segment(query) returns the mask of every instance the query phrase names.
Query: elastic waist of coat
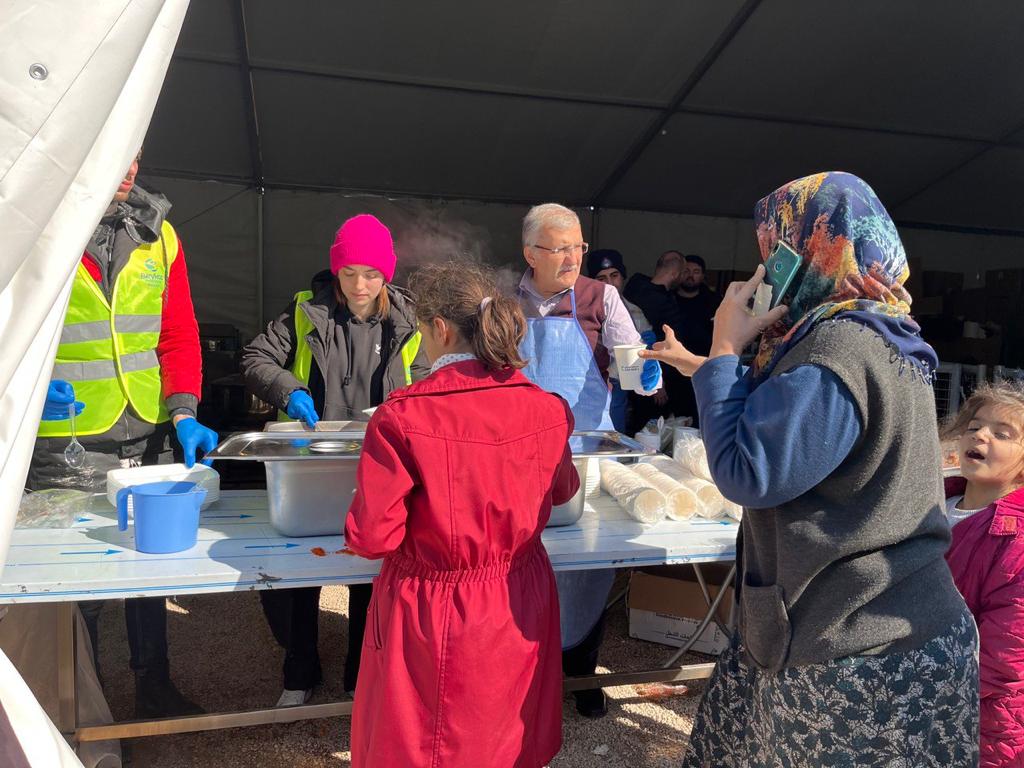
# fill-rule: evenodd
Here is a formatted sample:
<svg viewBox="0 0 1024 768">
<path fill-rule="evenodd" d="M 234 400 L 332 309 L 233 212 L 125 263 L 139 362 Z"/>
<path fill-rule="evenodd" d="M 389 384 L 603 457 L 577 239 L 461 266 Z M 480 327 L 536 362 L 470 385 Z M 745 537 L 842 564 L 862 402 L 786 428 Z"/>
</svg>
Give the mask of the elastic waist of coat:
<svg viewBox="0 0 1024 768">
<path fill-rule="evenodd" d="M 429 581 L 448 583 L 482 582 L 503 578 L 516 571 L 539 556 L 543 549 L 542 543 L 538 539 L 524 551 L 512 559 L 477 568 L 455 569 L 448 570 L 431 568 L 426 564 L 406 554 L 397 552 L 388 555 L 383 568 L 391 568 L 398 576 L 419 578 Z"/>
</svg>

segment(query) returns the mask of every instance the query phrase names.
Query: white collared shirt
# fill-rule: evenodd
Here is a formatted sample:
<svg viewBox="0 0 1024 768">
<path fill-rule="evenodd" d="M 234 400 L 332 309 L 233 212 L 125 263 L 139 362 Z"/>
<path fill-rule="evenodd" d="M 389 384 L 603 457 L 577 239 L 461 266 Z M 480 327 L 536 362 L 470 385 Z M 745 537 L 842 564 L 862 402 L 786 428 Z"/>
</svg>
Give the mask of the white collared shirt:
<svg viewBox="0 0 1024 768">
<path fill-rule="evenodd" d="M 451 364 L 468 360 L 477 360 L 476 354 L 471 353 L 453 353 L 440 356 L 431 366 L 431 375 L 441 368 Z"/>
</svg>

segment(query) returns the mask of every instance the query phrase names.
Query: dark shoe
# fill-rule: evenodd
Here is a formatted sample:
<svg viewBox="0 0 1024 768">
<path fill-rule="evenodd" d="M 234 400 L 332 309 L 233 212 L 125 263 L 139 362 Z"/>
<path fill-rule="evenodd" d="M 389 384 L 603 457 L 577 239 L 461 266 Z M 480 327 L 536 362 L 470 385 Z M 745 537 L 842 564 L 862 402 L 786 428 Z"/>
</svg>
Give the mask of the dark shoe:
<svg viewBox="0 0 1024 768">
<path fill-rule="evenodd" d="M 576 708 L 579 714 L 586 718 L 595 719 L 603 718 L 607 713 L 607 697 L 602 689 L 592 689 L 588 690 L 578 691 L 572 692 L 576 702 Z"/>
<path fill-rule="evenodd" d="M 356 689 L 359 669 L 359 658 L 354 661 L 349 657 L 346 662 L 343 679 L 343 688 L 347 695 L 353 696 Z"/>
<path fill-rule="evenodd" d="M 154 677 L 136 674 L 135 719 L 149 719 L 167 717 L 177 717 L 204 714 L 205 710 L 183 696 L 168 678 Z"/>
</svg>

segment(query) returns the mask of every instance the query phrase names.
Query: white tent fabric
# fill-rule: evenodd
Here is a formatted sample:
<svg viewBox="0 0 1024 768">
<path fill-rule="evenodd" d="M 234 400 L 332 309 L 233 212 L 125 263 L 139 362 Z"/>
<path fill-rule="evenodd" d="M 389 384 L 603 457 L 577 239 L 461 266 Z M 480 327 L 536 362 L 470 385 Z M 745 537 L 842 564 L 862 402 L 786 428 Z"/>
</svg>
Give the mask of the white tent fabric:
<svg viewBox="0 0 1024 768">
<path fill-rule="evenodd" d="M 187 0 L 15 0 L 4 3 L 0 21 L 0 184 L 0 230 L 3 234 L 0 268 L 0 563 L 5 562 L 70 289 L 70 278 L 91 233 L 145 135 L 188 4 Z M 0 700 L 33 766 L 78 765 L 5 657 L 0 654 Z"/>
<path fill-rule="evenodd" d="M 9 4 L 0 22 L 0 37 L 6 42 L 0 53 L 0 227 L 4 235 L 0 272 L 0 467 L 0 562 L 4 562 L 70 289 L 70 279 L 84 247 L 145 134 L 187 6 L 187 0 L 51 0 L 47 2 L 20 0 Z"/>
<path fill-rule="evenodd" d="M 19 744 L 5 744 L 0 751 L 0 756 L 6 757 L 11 768 L 21 768 L 25 765 L 41 768 L 82 768 L 82 764 L 33 697 L 28 687 L 8 659 L 0 652 L 0 717 L 5 717 Z"/>
</svg>

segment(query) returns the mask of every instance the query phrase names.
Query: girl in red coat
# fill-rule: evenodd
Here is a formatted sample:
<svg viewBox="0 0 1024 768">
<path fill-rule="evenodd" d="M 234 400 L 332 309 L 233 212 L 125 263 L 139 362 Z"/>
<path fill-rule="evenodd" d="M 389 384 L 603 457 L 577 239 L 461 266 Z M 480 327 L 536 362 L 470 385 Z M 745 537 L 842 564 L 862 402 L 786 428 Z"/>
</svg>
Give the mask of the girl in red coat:
<svg viewBox="0 0 1024 768">
<path fill-rule="evenodd" d="M 947 430 L 946 437 L 959 437 L 958 452 L 963 477 L 946 479 L 947 513 L 952 529 L 952 544 L 946 556 L 955 581 L 978 625 L 980 638 L 981 768 L 1019 768 L 1024 766 L 1024 388 L 1005 382 L 979 387 Z"/>
<path fill-rule="evenodd" d="M 358 472 L 357 490 L 344 528 L 347 546 L 365 558 L 385 558 L 370 607 L 353 713 L 351 746 L 353 768 L 540 768 L 554 757 L 561 745 L 561 659 L 558 604 L 553 571 L 540 538 L 553 506 L 569 500 L 580 486 L 567 444 L 574 422 L 565 402 L 528 381 L 519 371 L 525 364 L 517 352 L 526 324 L 517 302 L 500 295 L 484 271 L 462 265 L 436 265 L 422 269 L 412 281 L 423 348 L 433 365 L 430 377 L 391 394 L 369 423 Z"/>
</svg>

